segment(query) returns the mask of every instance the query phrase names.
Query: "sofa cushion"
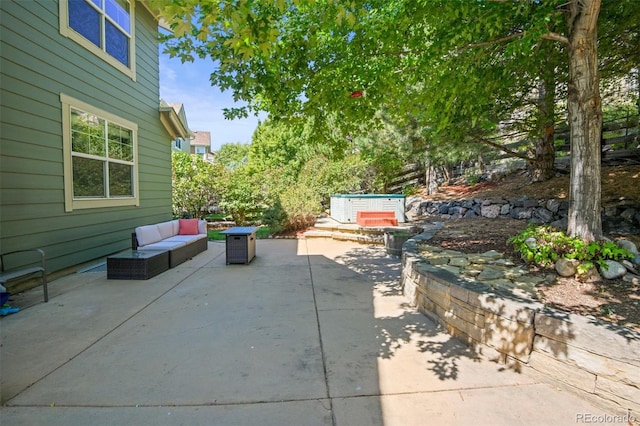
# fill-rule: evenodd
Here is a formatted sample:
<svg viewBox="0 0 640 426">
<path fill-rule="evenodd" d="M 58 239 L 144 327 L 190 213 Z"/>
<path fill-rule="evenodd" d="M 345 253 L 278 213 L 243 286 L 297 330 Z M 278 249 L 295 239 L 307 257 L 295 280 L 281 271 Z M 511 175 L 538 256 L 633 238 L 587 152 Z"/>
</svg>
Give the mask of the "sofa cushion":
<svg viewBox="0 0 640 426">
<path fill-rule="evenodd" d="M 198 223 L 198 228 L 199 234 L 207 234 L 207 221 L 205 220 L 199 220 Z"/>
<path fill-rule="evenodd" d="M 202 239 L 206 239 L 207 237 L 206 235 L 202 234 L 199 234 L 195 235 L 178 235 L 174 236 L 162 241 L 163 242 L 180 242 L 189 243 Z"/>
<path fill-rule="evenodd" d="M 173 220 L 171 222 L 173 226 L 173 235 L 178 235 L 179 233 L 179 220 L 177 219 Z"/>
<path fill-rule="evenodd" d="M 198 219 L 179 219 L 179 235 L 196 235 L 199 233 L 198 226 Z"/>
<path fill-rule="evenodd" d="M 161 237 L 163 239 L 169 238 L 175 235 L 176 235 L 173 230 L 173 226 L 172 222 L 168 221 L 170 222 L 164 222 L 157 224 L 158 229 Z"/>
<path fill-rule="evenodd" d="M 158 226 L 154 224 L 155 225 L 149 225 L 137 227 L 135 230 L 137 240 L 139 246 L 145 246 L 149 244 L 155 243 L 163 239 L 162 238 L 158 229 Z"/>
<path fill-rule="evenodd" d="M 186 246 L 187 242 L 176 241 L 170 242 L 166 240 L 161 241 L 138 248 L 141 250 L 171 250 L 185 246 Z"/>
</svg>

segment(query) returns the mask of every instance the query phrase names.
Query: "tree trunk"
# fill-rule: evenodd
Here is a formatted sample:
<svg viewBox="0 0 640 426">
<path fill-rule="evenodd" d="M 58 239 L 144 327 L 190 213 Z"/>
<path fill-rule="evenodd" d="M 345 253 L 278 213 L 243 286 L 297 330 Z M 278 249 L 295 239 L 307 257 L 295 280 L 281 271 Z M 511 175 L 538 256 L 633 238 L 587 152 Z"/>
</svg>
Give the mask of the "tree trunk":
<svg viewBox="0 0 640 426">
<path fill-rule="evenodd" d="M 436 193 L 438 188 L 437 175 L 437 170 L 430 160 L 425 160 L 425 184 L 427 195 L 431 195 Z"/>
<path fill-rule="evenodd" d="M 535 160 L 532 165 L 532 169 L 531 173 L 533 182 L 541 182 L 551 179 L 554 175 L 555 152 L 554 141 L 555 119 L 555 76 L 552 69 L 544 73 L 539 86 L 538 115 L 538 137 L 536 141 L 535 154 Z"/>
<path fill-rule="evenodd" d="M 571 140 L 571 166 L 570 177 L 568 235 L 587 241 L 599 240 L 602 236 L 601 205 L 601 159 L 600 136 L 602 124 L 601 98 L 599 91 L 599 80 L 597 46 L 597 21 L 602 0 L 569 1 L 568 11 L 569 59 L 568 112 Z"/>
</svg>

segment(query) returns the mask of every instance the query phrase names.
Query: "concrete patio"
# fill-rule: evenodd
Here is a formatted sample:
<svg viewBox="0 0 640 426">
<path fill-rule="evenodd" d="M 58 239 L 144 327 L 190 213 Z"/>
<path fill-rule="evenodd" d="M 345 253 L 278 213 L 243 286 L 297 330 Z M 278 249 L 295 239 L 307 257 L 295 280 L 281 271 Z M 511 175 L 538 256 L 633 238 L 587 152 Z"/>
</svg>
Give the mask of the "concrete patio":
<svg viewBox="0 0 640 426">
<path fill-rule="evenodd" d="M 443 425 L 566 425 L 587 422 L 587 418 L 606 420 L 599 424 L 621 424 L 614 414 L 568 392 L 481 358 L 408 305 L 399 287 L 400 261 L 386 256 L 383 247 L 323 239 L 258 240 L 254 262 L 248 265 L 225 265 L 224 242 L 210 242 L 208 251 L 148 281 L 107 280 L 105 271 L 78 273 L 50 282 L 50 303 L 31 303 L 42 297 L 39 287 L 17 298 L 13 305 L 24 308 L 18 313 L 1 319 L 1 425 L 14 425 Z"/>
</svg>

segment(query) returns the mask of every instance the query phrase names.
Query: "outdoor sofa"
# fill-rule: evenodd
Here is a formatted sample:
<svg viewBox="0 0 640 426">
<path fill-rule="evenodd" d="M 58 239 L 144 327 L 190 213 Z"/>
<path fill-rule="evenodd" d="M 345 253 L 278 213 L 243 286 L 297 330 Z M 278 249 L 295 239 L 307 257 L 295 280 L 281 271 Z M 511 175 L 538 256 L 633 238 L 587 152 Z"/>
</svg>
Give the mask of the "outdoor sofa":
<svg viewBox="0 0 640 426">
<path fill-rule="evenodd" d="M 182 263 L 200 253 L 207 250 L 207 222 L 204 220 L 192 219 L 179 219 L 175 220 L 137 227 L 132 235 L 132 250 L 165 250 L 169 251 L 169 267 L 172 268 Z"/>
</svg>

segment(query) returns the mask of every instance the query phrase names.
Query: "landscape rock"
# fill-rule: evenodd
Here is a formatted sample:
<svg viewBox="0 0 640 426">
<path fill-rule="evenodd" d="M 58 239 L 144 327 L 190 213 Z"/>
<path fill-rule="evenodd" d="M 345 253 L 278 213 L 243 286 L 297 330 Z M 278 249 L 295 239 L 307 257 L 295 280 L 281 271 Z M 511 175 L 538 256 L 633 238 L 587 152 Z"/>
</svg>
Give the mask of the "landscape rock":
<svg viewBox="0 0 640 426">
<path fill-rule="evenodd" d="M 635 255 L 639 254 L 636 244 L 629 240 L 625 239 L 621 239 L 616 242 L 616 243 L 619 247 L 625 249 L 629 251 Z"/>
<path fill-rule="evenodd" d="M 532 215 L 532 210 L 530 209 L 526 209 L 523 207 L 517 207 L 513 209 L 512 208 L 510 215 L 511 218 L 516 219 L 523 220 L 530 219 Z"/>
<path fill-rule="evenodd" d="M 537 218 L 541 219 L 544 223 L 548 223 L 552 221 L 554 216 L 552 211 L 549 210 L 545 208 L 538 208 L 534 211 L 533 215 Z"/>
<path fill-rule="evenodd" d="M 620 215 L 621 217 L 628 221 L 632 221 L 637 213 L 637 212 L 635 209 L 631 208 L 626 208 Z"/>
<path fill-rule="evenodd" d="M 602 282 L 602 277 L 598 271 L 597 267 L 592 267 L 585 273 L 578 276 L 578 278 L 581 282 L 590 283 Z"/>
<path fill-rule="evenodd" d="M 559 229 L 561 229 L 566 230 L 568 225 L 568 221 L 567 217 L 564 217 L 560 219 L 550 223 L 550 225 Z"/>
<path fill-rule="evenodd" d="M 553 213 L 558 213 L 558 212 L 560 208 L 560 201 L 559 201 L 555 199 L 551 199 L 547 201 L 545 205 L 546 209 L 547 209 Z"/>
<path fill-rule="evenodd" d="M 481 210 L 481 214 L 483 217 L 490 218 L 496 218 L 498 217 L 500 213 L 501 205 L 495 204 L 491 204 L 489 205 L 483 205 Z"/>
<path fill-rule="evenodd" d="M 561 276 L 565 277 L 569 277 L 574 276 L 577 272 L 577 268 L 581 262 L 575 259 L 569 259 L 562 257 L 556 261 L 555 265 L 555 269 L 557 273 Z"/>
<path fill-rule="evenodd" d="M 622 260 L 620 263 L 627 269 L 627 271 L 631 273 L 636 275 L 640 275 L 640 273 L 634 264 L 630 261 L 626 260 Z"/>
<path fill-rule="evenodd" d="M 525 244 L 528 248 L 533 249 L 537 246 L 537 242 L 536 238 L 532 237 L 529 237 L 525 239 Z"/>
<path fill-rule="evenodd" d="M 603 278 L 608 279 L 615 279 L 620 278 L 626 274 L 627 270 L 622 264 L 616 261 L 612 260 L 605 260 L 606 267 L 600 268 L 600 273 Z"/>
</svg>

